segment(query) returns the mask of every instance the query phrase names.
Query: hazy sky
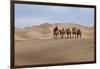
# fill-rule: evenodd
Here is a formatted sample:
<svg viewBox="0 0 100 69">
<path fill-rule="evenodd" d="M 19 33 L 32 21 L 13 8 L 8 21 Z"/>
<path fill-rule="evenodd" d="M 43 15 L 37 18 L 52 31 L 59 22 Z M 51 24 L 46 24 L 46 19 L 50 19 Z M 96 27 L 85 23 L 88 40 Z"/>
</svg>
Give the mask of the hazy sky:
<svg viewBox="0 0 100 69">
<path fill-rule="evenodd" d="M 41 5 L 37 5 L 21 4 L 16 4 L 15 7 L 15 23 L 16 27 L 22 28 L 27 27 L 34 25 L 36 25 L 41 24 L 46 22 L 51 23 L 67 23 L 65 24 L 69 23 L 73 23 L 89 26 L 93 26 L 94 24 L 94 8 L 87 8 L 71 7 L 65 7 L 51 6 Z"/>
</svg>

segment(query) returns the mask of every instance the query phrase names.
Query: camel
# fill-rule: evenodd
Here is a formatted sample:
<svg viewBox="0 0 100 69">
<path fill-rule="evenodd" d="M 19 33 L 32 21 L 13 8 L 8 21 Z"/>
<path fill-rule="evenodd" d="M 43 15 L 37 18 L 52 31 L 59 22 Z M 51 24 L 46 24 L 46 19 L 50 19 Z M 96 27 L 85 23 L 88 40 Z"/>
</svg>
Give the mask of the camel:
<svg viewBox="0 0 100 69">
<path fill-rule="evenodd" d="M 59 30 L 59 34 L 60 34 L 62 40 L 65 36 L 65 32 L 64 28 L 63 28 Z"/>
<path fill-rule="evenodd" d="M 80 39 L 82 34 L 81 30 L 75 27 L 72 28 L 72 33 L 74 38 L 79 38 L 80 35 Z"/>
<path fill-rule="evenodd" d="M 81 39 L 82 34 L 81 30 L 79 28 L 75 27 L 71 28 L 72 29 L 68 28 L 65 30 L 63 29 L 65 28 L 59 29 L 58 29 L 57 25 L 53 30 L 54 34 L 53 32 L 54 36 L 54 38 L 57 38 L 55 39 L 59 38 L 59 35 L 61 39 L 65 38 L 66 33 L 67 34 L 67 38 L 79 38 L 80 37 Z"/>
<path fill-rule="evenodd" d="M 67 38 L 71 38 L 71 32 L 70 28 L 67 28 L 66 30 Z"/>
<path fill-rule="evenodd" d="M 77 29 L 78 28 L 74 27 L 72 29 L 72 34 L 73 38 L 76 38 L 77 32 L 76 28 Z"/>
<path fill-rule="evenodd" d="M 80 39 L 82 34 L 82 33 L 80 29 L 77 29 L 77 37 L 78 39 L 80 35 Z"/>
<path fill-rule="evenodd" d="M 56 37 L 56 40 L 59 34 L 58 27 L 57 26 L 53 29 L 53 34 L 55 39 Z"/>
</svg>

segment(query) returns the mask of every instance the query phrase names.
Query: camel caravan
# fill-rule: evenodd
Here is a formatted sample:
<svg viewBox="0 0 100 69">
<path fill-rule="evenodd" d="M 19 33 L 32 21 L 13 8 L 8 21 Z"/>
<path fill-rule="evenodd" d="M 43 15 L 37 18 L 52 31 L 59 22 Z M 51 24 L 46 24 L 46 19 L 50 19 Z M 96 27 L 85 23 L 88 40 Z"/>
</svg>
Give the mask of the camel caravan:
<svg viewBox="0 0 100 69">
<path fill-rule="evenodd" d="M 79 28 L 75 27 L 71 28 L 65 28 L 67 29 L 62 28 L 60 29 L 56 26 L 53 30 L 53 34 L 55 39 L 60 38 L 62 39 L 67 38 L 71 38 L 69 39 L 74 38 L 81 38 L 82 36 L 82 32 Z"/>
</svg>

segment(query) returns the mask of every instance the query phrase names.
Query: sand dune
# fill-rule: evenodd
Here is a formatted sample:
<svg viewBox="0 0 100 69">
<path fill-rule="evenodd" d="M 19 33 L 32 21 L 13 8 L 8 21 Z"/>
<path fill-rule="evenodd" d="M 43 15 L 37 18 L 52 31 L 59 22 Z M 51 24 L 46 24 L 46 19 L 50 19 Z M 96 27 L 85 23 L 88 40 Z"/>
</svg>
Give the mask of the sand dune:
<svg viewBox="0 0 100 69">
<path fill-rule="evenodd" d="M 16 67 L 18 65 L 32 65 L 49 64 L 64 63 L 77 62 L 94 61 L 94 27 L 88 27 L 75 24 L 65 24 L 67 25 L 61 24 L 52 24 L 44 23 L 46 24 L 37 25 L 39 26 L 34 26 L 26 28 L 20 29 L 16 28 L 15 31 L 15 63 Z M 81 39 L 53 39 L 53 34 L 52 36 L 53 32 L 52 33 L 53 28 L 57 25 L 60 29 L 61 27 L 68 28 L 66 27 L 71 27 L 75 26 L 81 29 L 82 30 L 82 34 L 83 34 Z"/>
<path fill-rule="evenodd" d="M 15 65 L 31 65 L 46 64 L 64 63 L 77 62 L 93 61 L 94 59 L 94 43 L 93 39 L 76 39 L 78 40 L 72 39 L 67 40 L 65 39 L 58 40 L 54 39 L 47 39 L 45 40 L 33 40 L 19 41 L 21 42 L 17 41 L 16 40 L 15 47 Z"/>
<path fill-rule="evenodd" d="M 62 27 L 66 29 L 66 28 L 71 27 L 69 28 L 75 27 L 80 28 L 82 31 L 82 37 L 85 38 L 93 38 L 94 34 L 94 30 L 92 26 L 92 28 L 90 27 L 83 26 L 76 24 L 51 24 L 46 23 L 36 26 L 34 26 L 22 29 L 16 29 L 15 32 L 15 40 L 21 40 L 34 39 L 52 39 L 53 37 L 52 33 L 53 35 L 53 29 L 56 25 L 57 26 L 60 28 L 62 28 Z"/>
</svg>

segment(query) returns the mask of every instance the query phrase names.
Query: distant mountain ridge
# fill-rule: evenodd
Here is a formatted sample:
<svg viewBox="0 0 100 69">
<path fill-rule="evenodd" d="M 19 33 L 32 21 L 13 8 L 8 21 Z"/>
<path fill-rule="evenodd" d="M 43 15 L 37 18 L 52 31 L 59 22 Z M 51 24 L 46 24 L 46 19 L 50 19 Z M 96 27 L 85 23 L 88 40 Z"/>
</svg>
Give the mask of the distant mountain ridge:
<svg viewBox="0 0 100 69">
<path fill-rule="evenodd" d="M 53 27 L 53 26 L 63 26 L 63 25 L 67 27 L 69 26 L 70 27 L 70 26 L 76 26 L 76 27 L 86 27 L 86 28 L 90 28 L 95 26 L 85 26 L 86 25 L 76 24 L 76 23 L 54 23 L 53 25 L 52 23 L 48 23 L 46 22 L 46 23 L 43 23 L 39 25 L 33 25 L 33 26 L 29 26 L 29 27 L 23 27 L 27 29 L 27 28 L 32 28 L 32 27 Z M 20 28 L 16 27 L 17 29 L 20 29 Z M 22 29 L 22 28 L 21 28 Z"/>
</svg>

